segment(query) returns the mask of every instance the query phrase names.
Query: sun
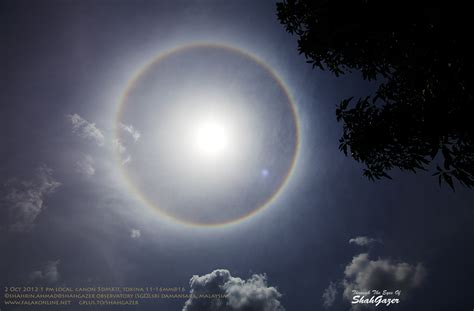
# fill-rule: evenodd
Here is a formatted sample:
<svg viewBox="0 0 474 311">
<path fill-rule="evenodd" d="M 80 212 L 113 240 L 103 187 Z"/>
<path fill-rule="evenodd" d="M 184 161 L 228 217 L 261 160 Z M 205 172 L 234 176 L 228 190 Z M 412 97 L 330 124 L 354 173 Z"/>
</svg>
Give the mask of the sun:
<svg viewBox="0 0 474 311">
<path fill-rule="evenodd" d="M 224 154 L 229 148 L 230 141 L 229 132 L 225 125 L 217 121 L 211 120 L 207 120 L 197 124 L 194 130 L 194 147 L 196 152 L 201 156 L 214 157 Z"/>
</svg>

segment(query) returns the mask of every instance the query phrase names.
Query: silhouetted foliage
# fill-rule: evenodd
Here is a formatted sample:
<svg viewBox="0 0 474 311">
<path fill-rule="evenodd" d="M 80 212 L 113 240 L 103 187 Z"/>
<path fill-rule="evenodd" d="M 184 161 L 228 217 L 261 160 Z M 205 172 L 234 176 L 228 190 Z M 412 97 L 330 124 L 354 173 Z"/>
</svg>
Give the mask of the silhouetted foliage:
<svg viewBox="0 0 474 311">
<path fill-rule="evenodd" d="M 438 9 L 433 1 L 430 6 L 416 7 L 416 2 L 361 0 L 342 1 L 304 0 L 287 0 L 277 4 L 278 18 L 290 33 L 298 36 L 298 50 L 313 67 L 331 71 L 337 76 L 353 71 L 361 73 L 364 79 L 380 82 L 375 93 L 357 100 L 351 98 L 343 100 L 336 109 L 337 120 L 343 122 L 343 132 L 340 142 L 340 150 L 365 165 L 364 175 L 373 180 L 384 177 L 389 178 L 388 172 L 395 167 L 415 172 L 419 170 L 434 170 L 436 176 L 454 189 L 453 179 L 468 187 L 474 186 L 473 65 L 474 49 L 470 47 L 471 37 L 468 33 L 470 16 L 458 7 L 456 12 Z"/>
</svg>

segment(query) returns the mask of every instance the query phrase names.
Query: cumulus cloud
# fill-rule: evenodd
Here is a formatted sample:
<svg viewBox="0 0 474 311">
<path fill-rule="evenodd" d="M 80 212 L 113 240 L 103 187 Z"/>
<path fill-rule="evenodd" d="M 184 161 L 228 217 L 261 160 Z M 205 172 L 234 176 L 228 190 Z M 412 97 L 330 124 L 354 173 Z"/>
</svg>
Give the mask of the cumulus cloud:
<svg viewBox="0 0 474 311">
<path fill-rule="evenodd" d="M 351 238 L 349 241 L 349 243 L 354 244 L 361 246 L 366 246 L 375 243 L 382 243 L 380 240 L 372 238 L 365 236 L 357 236 L 359 237 Z"/>
<path fill-rule="evenodd" d="M 35 175 L 32 179 L 19 181 L 15 179 L 9 180 L 5 186 L 6 193 L 3 199 L 8 207 L 10 224 L 9 225 L 11 231 L 24 232 L 31 230 L 35 221 L 39 214 L 43 211 L 45 207 L 44 203 L 45 197 L 53 193 L 62 184 L 52 177 L 53 170 L 45 165 L 42 165 L 36 169 Z"/>
<path fill-rule="evenodd" d="M 127 133 L 131 135 L 131 136 L 135 142 L 141 137 L 141 133 L 131 125 L 127 125 L 122 123 L 120 123 L 120 128 Z"/>
<path fill-rule="evenodd" d="M 81 159 L 76 162 L 75 167 L 77 172 L 83 174 L 87 176 L 91 176 L 95 174 L 94 160 L 93 159 L 90 155 L 82 155 Z"/>
<path fill-rule="evenodd" d="M 140 230 L 136 229 L 131 229 L 130 232 L 130 237 L 133 239 L 139 239 L 141 237 L 141 233 Z"/>
<path fill-rule="evenodd" d="M 187 300 L 182 310 L 185 311 L 271 311 L 285 311 L 279 300 L 282 296 L 275 287 L 268 286 L 266 276 L 261 274 L 254 274 L 248 280 L 243 280 L 237 277 L 233 277 L 228 270 L 221 269 L 202 276 L 193 276 L 190 281 L 191 294 L 191 298 Z M 200 295 L 219 295 L 219 298 L 199 298 Z"/>
<path fill-rule="evenodd" d="M 30 277 L 31 281 L 36 282 L 45 282 L 51 284 L 56 283 L 60 278 L 58 267 L 60 260 L 55 260 L 57 261 L 49 261 L 44 265 L 42 269 L 34 271 L 30 274 Z"/>
<path fill-rule="evenodd" d="M 343 297 L 348 300 L 352 300 L 353 294 L 353 290 L 359 291 L 378 290 L 401 290 L 402 294 L 412 289 L 420 286 L 425 278 L 427 272 L 421 262 L 416 265 L 411 265 L 405 262 L 397 262 L 390 259 L 383 259 L 371 260 L 366 252 L 353 257 L 352 262 L 345 266 L 344 279 L 342 283 L 344 288 Z"/>
<path fill-rule="evenodd" d="M 82 138 L 90 140 L 94 142 L 99 146 L 103 146 L 105 142 L 105 137 L 101 130 L 97 128 L 95 124 L 88 121 L 77 114 L 70 114 L 66 116 L 72 124 L 72 128 L 73 132 Z"/>
<path fill-rule="evenodd" d="M 337 292 L 337 287 L 335 283 L 334 282 L 330 282 L 329 286 L 326 288 L 322 296 L 323 300 L 323 305 L 326 309 L 327 308 L 331 307 L 334 303 L 336 298 Z"/>
</svg>

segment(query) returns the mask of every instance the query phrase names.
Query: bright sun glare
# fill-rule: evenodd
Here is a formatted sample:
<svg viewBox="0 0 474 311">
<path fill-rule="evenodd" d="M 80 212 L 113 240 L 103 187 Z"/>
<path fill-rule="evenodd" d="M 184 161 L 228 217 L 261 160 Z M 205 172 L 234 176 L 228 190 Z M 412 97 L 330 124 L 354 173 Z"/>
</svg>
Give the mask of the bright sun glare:
<svg viewBox="0 0 474 311">
<path fill-rule="evenodd" d="M 229 145 L 229 134 L 225 126 L 219 122 L 211 121 L 206 121 L 197 125 L 195 129 L 195 145 L 196 149 L 201 155 L 208 156 L 217 156 L 222 154 L 228 149 Z"/>
</svg>

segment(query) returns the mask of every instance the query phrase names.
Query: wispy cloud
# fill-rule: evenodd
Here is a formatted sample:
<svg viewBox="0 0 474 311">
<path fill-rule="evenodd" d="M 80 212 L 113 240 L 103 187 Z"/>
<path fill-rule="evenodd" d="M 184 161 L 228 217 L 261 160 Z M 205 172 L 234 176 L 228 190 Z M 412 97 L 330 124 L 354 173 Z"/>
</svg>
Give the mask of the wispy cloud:
<svg viewBox="0 0 474 311">
<path fill-rule="evenodd" d="M 95 174 L 94 160 L 93 159 L 90 155 L 83 154 L 80 159 L 76 162 L 75 167 L 77 172 L 87 176 L 91 176 Z"/>
<path fill-rule="evenodd" d="M 75 112 L 66 116 L 71 123 L 73 132 L 80 137 L 93 142 L 99 146 L 103 146 L 106 144 L 112 147 L 115 151 L 119 153 L 121 158 L 121 165 L 127 165 L 132 161 L 132 157 L 128 150 L 126 145 L 129 141 L 128 137 L 135 143 L 140 139 L 141 133 L 132 125 L 128 125 L 123 123 L 119 123 L 119 129 L 124 132 L 127 136 L 118 138 L 114 138 L 110 141 L 105 137 L 104 132 L 93 123 L 87 120 Z M 80 160 L 75 163 L 75 167 L 76 171 L 88 176 L 91 176 L 95 174 L 95 167 L 93 158 L 89 155 L 85 155 Z"/>
<path fill-rule="evenodd" d="M 42 269 L 34 271 L 30 274 L 30 277 L 31 281 L 36 282 L 42 283 L 45 282 L 51 284 L 53 284 L 57 282 L 60 278 L 60 274 L 58 268 L 60 261 L 61 260 L 57 260 L 55 261 L 48 261 L 42 268 Z"/>
<path fill-rule="evenodd" d="M 90 140 L 94 142 L 99 146 L 103 146 L 105 142 L 105 138 L 103 132 L 98 128 L 97 128 L 95 124 L 88 121 L 79 115 L 75 113 L 76 114 L 70 114 L 66 116 L 72 124 L 72 129 L 75 134 L 82 138 Z"/>
<path fill-rule="evenodd" d="M 279 300 L 282 296 L 275 287 L 268 286 L 266 276 L 261 274 L 254 274 L 249 279 L 245 280 L 232 276 L 228 270 L 221 269 L 202 276 L 193 276 L 190 281 L 191 293 L 192 297 L 187 300 L 182 310 L 185 311 L 224 311 L 228 310 L 237 311 L 252 310 L 281 311 L 285 311 Z M 219 295 L 215 298 L 211 299 L 200 299 L 200 295 Z"/>
<path fill-rule="evenodd" d="M 127 155 L 124 159 L 123 158 L 121 163 L 122 165 L 126 165 L 132 161 L 132 159 L 130 155 Z"/>
<path fill-rule="evenodd" d="M 120 154 L 121 162 L 122 165 L 126 165 L 131 162 L 132 158 L 130 154 L 128 154 L 127 149 L 123 143 L 118 139 L 114 139 L 112 142 L 112 144 L 115 150 Z"/>
<path fill-rule="evenodd" d="M 349 241 L 349 243 L 358 245 L 359 246 L 366 246 L 375 243 L 382 243 L 382 241 L 378 239 L 371 238 L 366 236 L 357 236 L 359 237 L 351 238 Z"/>
<path fill-rule="evenodd" d="M 132 157 L 128 151 L 127 146 L 125 145 L 127 141 L 126 137 L 117 138 L 113 139 L 112 144 L 114 148 L 121 156 L 121 164 L 126 165 L 132 161 Z M 119 128 L 133 139 L 133 142 L 135 143 L 141 138 L 141 133 L 132 125 L 127 125 L 120 122 Z"/>
<path fill-rule="evenodd" d="M 52 177 L 53 170 L 45 165 L 42 165 L 37 168 L 33 178 L 29 180 L 24 180 L 20 181 L 15 179 L 8 180 L 5 186 L 6 193 L 4 199 L 8 205 L 10 225 L 9 224 L 10 230 L 20 232 L 30 231 L 36 219 L 45 207 L 44 202 L 46 196 L 51 194 L 62 184 Z"/>
<path fill-rule="evenodd" d="M 119 152 L 120 154 L 124 154 L 127 150 L 123 143 L 118 139 L 116 138 L 117 139 L 113 139 L 112 143 L 115 150 Z"/>
<path fill-rule="evenodd" d="M 327 287 L 323 293 L 322 297 L 323 299 L 323 305 L 326 309 L 327 308 L 331 307 L 334 303 L 336 298 L 337 292 L 337 287 L 336 283 L 332 282 L 331 281 L 328 287 Z"/>
<path fill-rule="evenodd" d="M 139 239 L 141 236 L 141 231 L 137 229 L 131 229 L 130 232 L 130 237 L 133 239 Z"/>
<path fill-rule="evenodd" d="M 120 123 L 120 128 L 124 131 L 131 135 L 131 136 L 135 142 L 141 137 L 141 133 L 131 125 L 127 125 L 122 123 Z"/>
</svg>

